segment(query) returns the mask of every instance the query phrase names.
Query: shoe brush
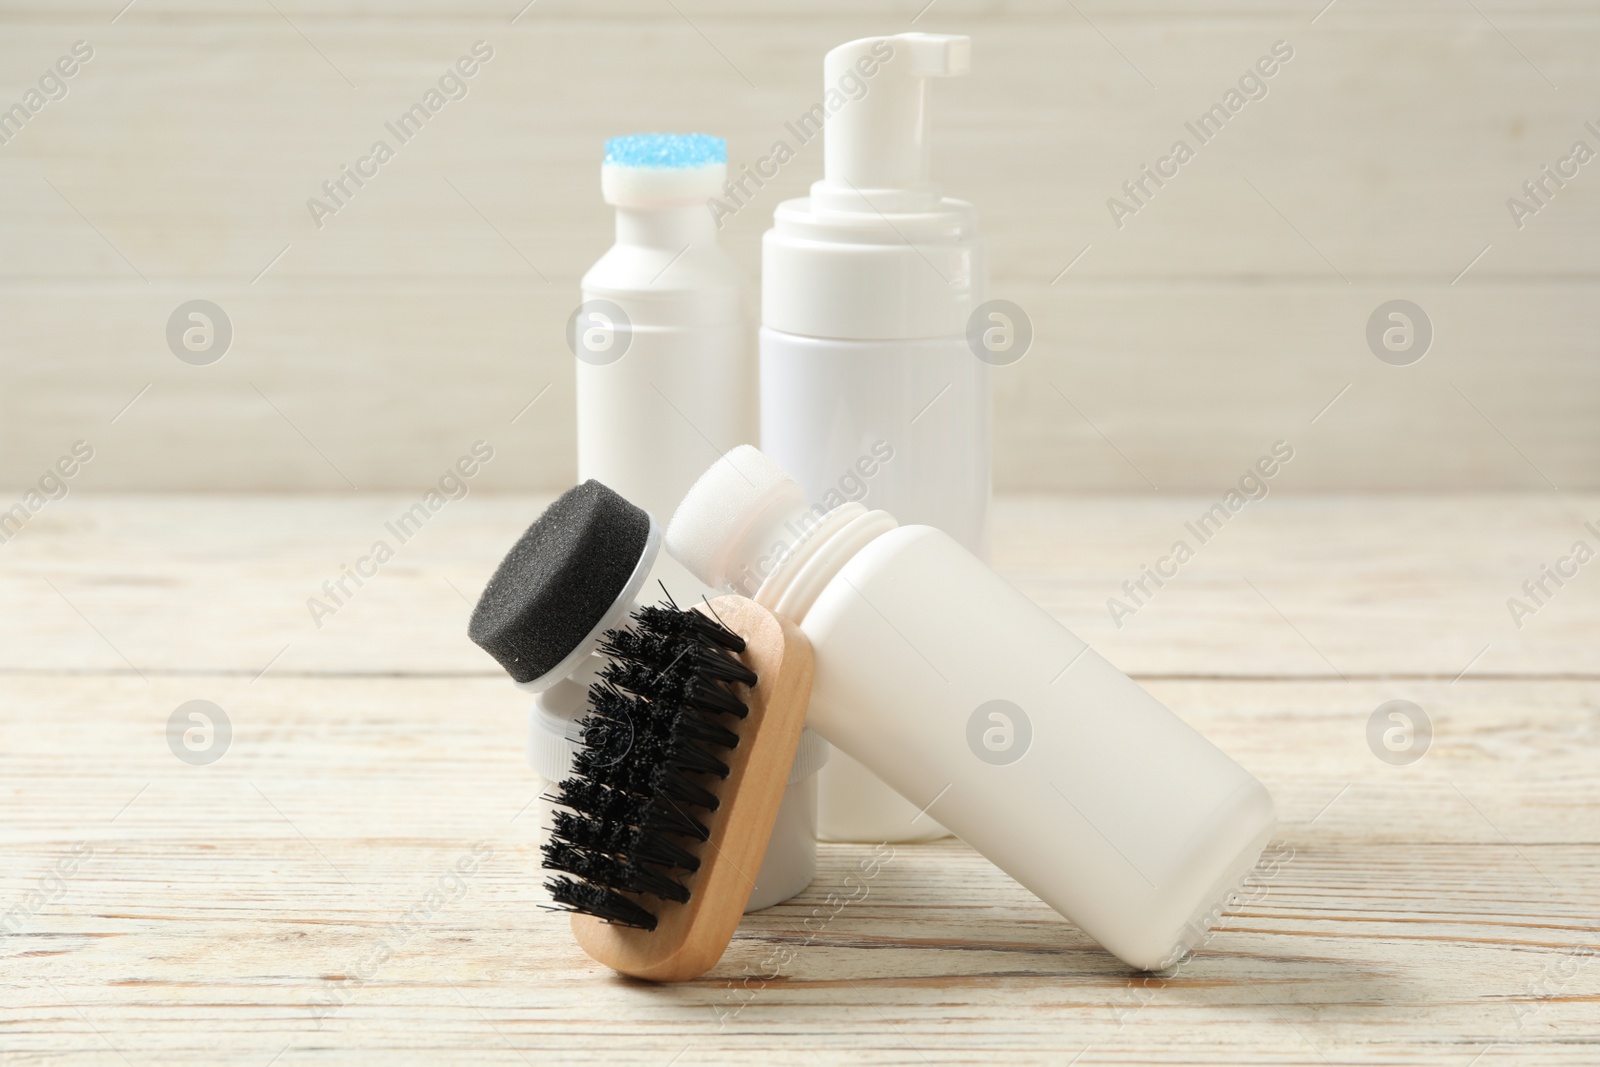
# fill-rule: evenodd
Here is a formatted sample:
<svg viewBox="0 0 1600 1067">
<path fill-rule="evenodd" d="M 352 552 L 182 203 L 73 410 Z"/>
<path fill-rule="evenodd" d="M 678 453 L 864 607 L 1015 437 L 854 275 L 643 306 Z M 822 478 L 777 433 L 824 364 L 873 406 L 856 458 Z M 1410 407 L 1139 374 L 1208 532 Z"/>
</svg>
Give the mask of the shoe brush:
<svg viewBox="0 0 1600 1067">
<path fill-rule="evenodd" d="M 742 596 L 723 596 L 686 611 L 672 602 L 629 609 L 641 583 L 638 561 L 660 539 L 650 516 L 594 480 L 564 494 L 522 535 L 490 580 L 473 614 L 468 634 L 524 685 L 553 684 L 572 672 L 577 652 L 595 650 L 603 662 L 591 671 L 579 749 L 553 800 L 560 806 L 542 858 L 555 907 L 572 912 L 574 938 L 592 958 L 626 975 L 657 981 L 682 981 L 714 967 L 733 936 L 762 863 L 804 724 L 813 671 L 810 645 L 796 627 Z"/>
</svg>

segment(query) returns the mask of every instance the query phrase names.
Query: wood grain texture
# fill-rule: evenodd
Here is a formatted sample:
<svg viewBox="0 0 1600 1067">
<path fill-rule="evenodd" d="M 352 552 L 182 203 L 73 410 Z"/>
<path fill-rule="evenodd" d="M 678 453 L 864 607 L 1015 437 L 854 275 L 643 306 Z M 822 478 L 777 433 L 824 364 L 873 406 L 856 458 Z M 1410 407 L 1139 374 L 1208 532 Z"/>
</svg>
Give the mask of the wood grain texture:
<svg viewBox="0 0 1600 1067">
<path fill-rule="evenodd" d="M 797 900 L 746 918 L 722 963 L 701 980 L 663 989 L 618 978 L 573 945 L 564 916 L 541 910 L 530 774 L 520 760 L 526 702 L 465 639 L 466 602 L 543 499 L 475 495 L 449 507 L 319 631 L 304 617 L 303 596 L 402 501 L 321 497 L 97 498 L 83 494 L 55 506 L 0 551 L 0 780 L 1 1054 L 13 1064 L 639 1063 L 998 1062 L 1109 1064 L 1593 1064 L 1600 1046 L 1600 676 L 1593 657 L 1600 610 L 1587 569 L 1523 627 L 1501 660 L 1493 613 L 1531 567 L 1583 534 L 1576 516 L 1600 503 L 1528 496 L 1273 498 L 1242 514 L 1121 631 L 1106 621 L 1099 601 L 1204 500 L 1006 498 L 996 519 L 998 567 L 1264 780 L 1279 802 L 1280 839 L 1250 894 L 1199 953 L 1169 977 L 1135 976 L 963 845 L 823 846 L 817 882 Z M 193 698 L 217 702 L 233 723 L 231 747 L 208 767 L 179 762 L 163 736 L 173 709 Z M 1392 767 L 1367 748 L 1367 717 L 1395 697 L 1425 708 L 1435 740 L 1420 762 Z"/>
<path fill-rule="evenodd" d="M 989 241 L 993 295 L 1019 303 L 1035 326 L 1034 350 L 997 380 L 996 481 L 1005 489 L 1210 489 L 1231 479 L 1239 460 L 1302 428 L 1347 384 L 1351 393 L 1318 422 L 1319 456 L 1299 474 L 1309 488 L 1594 488 L 1600 444 L 1600 390 L 1593 353 L 1600 185 L 1586 167 L 1519 228 L 1506 201 L 1599 123 L 1600 15 L 1582 2 L 1417 4 L 1257 2 L 1038 3 L 692 4 L 465 3 L 207 4 L 141 0 L 123 13 L 86 1 L 12 4 L 0 15 L 0 105 L 15 101 L 75 39 L 91 42 L 97 54 L 0 154 L 0 484 L 25 485 L 75 439 L 117 438 L 92 476 L 103 489 L 408 488 L 426 483 L 473 439 L 504 440 L 508 461 L 486 475 L 500 489 L 557 488 L 574 473 L 572 363 L 561 339 L 581 274 L 610 243 L 611 221 L 595 182 L 600 140 L 610 133 L 691 125 L 727 135 L 734 163 L 755 161 L 818 96 L 821 53 L 852 36 L 914 28 L 974 35 L 974 73 L 939 85 L 934 157 L 945 190 L 976 202 Z M 317 226 L 305 204 L 477 39 L 492 43 L 496 57 L 340 213 Z M 1119 228 L 1106 204 L 1279 39 L 1296 55 L 1196 158 Z M 753 275 L 773 207 L 821 174 L 820 145 L 811 142 L 727 225 L 722 240 Z M 1406 369 L 1379 364 L 1364 339 L 1367 316 L 1394 297 L 1419 302 L 1437 330 L 1429 356 Z M 168 315 L 194 297 L 220 303 L 236 327 L 230 354 L 209 368 L 178 363 L 163 339 Z"/>
<path fill-rule="evenodd" d="M 1106 604 L 1159 558 L 1218 497 L 1013 496 L 996 504 L 993 560 L 999 571 L 1125 671 L 1140 676 L 1453 679 L 1459 675 L 1600 677 L 1600 594 L 1587 567 L 1518 627 L 1506 603 L 1581 538 L 1600 548 L 1584 522 L 1600 523 L 1600 495 L 1308 496 L 1276 491 L 1244 509 L 1134 615 L 1114 619 Z M 464 638 L 471 605 L 503 553 L 552 497 L 477 492 L 448 504 L 403 544 L 387 527 L 418 500 L 406 495 L 73 495 L 49 506 L 0 550 L 0 594 L 11 609 L 0 618 L 0 669 L 158 676 L 198 671 L 217 676 L 425 673 L 440 676 L 501 677 L 497 667 Z M 323 588 L 368 555 L 378 539 L 390 543 L 395 556 L 338 605 Z M 390 628 L 399 617 L 408 628 L 398 638 Z"/>
</svg>

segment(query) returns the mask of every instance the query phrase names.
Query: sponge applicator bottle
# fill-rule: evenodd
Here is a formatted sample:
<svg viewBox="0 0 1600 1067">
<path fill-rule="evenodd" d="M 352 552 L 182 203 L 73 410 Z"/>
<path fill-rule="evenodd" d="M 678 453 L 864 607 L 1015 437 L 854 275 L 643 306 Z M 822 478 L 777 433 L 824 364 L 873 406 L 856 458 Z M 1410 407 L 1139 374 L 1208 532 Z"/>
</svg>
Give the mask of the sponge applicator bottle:
<svg viewBox="0 0 1600 1067">
<path fill-rule="evenodd" d="M 717 244 L 715 223 L 704 204 L 720 192 L 726 175 L 726 142 L 706 134 L 643 134 L 608 139 L 601 174 L 602 195 L 616 210 L 616 242 L 581 279 L 583 302 L 571 320 L 568 340 L 577 358 L 578 481 L 597 479 L 650 514 L 666 517 L 695 479 L 723 451 L 754 440 L 753 288 L 749 278 Z"/>
<path fill-rule="evenodd" d="M 650 133 L 608 138 L 600 174 L 602 197 L 615 208 L 615 242 L 582 278 L 582 303 L 569 321 L 568 344 L 576 356 L 578 481 L 594 480 L 663 523 L 701 472 L 725 450 L 755 439 L 754 297 L 751 280 L 717 243 L 716 228 L 705 201 L 721 192 L 727 171 L 725 141 L 707 134 Z M 809 883 L 815 868 L 817 769 L 828 760 L 829 747 L 807 730 L 790 775 L 790 787 L 751 908 L 783 900 Z M 576 749 L 577 721 L 588 680 L 543 691 L 529 716 L 528 763 L 552 783 L 565 777 Z M 669 558 L 651 551 L 640 578 L 661 579 L 683 602 L 694 603 L 705 588 Z"/>
<path fill-rule="evenodd" d="M 764 239 L 761 350 L 761 448 L 796 479 L 809 501 L 822 502 L 842 484 L 867 483 L 862 502 L 908 521 L 938 527 L 975 554 L 985 558 L 990 487 L 990 366 L 968 346 L 969 319 L 985 298 L 985 260 L 973 205 L 945 196 L 932 179 L 930 143 L 932 80 L 967 73 L 972 42 L 965 36 L 906 33 L 851 41 L 826 53 L 824 86 L 865 85 L 865 92 L 844 101 L 824 125 L 824 175 L 804 198 L 782 202 Z M 820 828 L 825 840 L 909 840 L 941 835 L 936 823 L 918 813 L 849 759 L 836 759 L 822 772 Z"/>
<path fill-rule="evenodd" d="M 1035 605 L 945 532 L 923 525 L 899 526 L 889 514 L 852 502 L 825 513 L 808 506 L 801 488 L 757 450 L 741 447 L 719 461 L 692 488 L 666 530 L 666 549 L 707 583 L 742 593 L 800 626 L 816 657 L 808 722 L 832 744 L 861 763 L 1121 959 L 1144 970 L 1168 967 L 1199 943 L 1256 862 L 1274 827 L 1274 804 L 1262 783 Z"/>
<path fill-rule="evenodd" d="M 588 481 L 565 492 L 517 540 L 489 580 L 470 620 L 469 637 L 498 661 L 520 688 L 537 695 L 530 722 L 529 759 L 549 792 L 571 775 L 584 738 L 580 721 L 589 709 L 607 663 L 605 633 L 623 627 L 649 589 L 648 577 L 657 558 L 662 534 L 656 520 L 597 481 Z M 816 874 L 815 773 L 829 746 L 805 730 L 785 781 L 767 783 L 783 795 L 759 870 L 744 872 L 755 879 L 744 907 L 751 911 L 777 904 L 803 890 Z M 546 797 L 539 808 L 541 830 L 546 832 L 555 815 Z"/>
</svg>

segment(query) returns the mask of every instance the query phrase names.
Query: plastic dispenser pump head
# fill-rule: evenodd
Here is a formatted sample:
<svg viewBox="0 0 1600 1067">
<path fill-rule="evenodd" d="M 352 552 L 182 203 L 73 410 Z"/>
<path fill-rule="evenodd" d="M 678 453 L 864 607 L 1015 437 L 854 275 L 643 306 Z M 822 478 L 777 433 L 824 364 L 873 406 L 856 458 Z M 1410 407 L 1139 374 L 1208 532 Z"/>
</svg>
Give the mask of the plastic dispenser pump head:
<svg viewBox="0 0 1600 1067">
<path fill-rule="evenodd" d="M 824 60 L 824 85 L 837 86 L 844 77 L 863 75 L 875 61 L 882 65 L 873 77 L 863 79 L 868 87 L 863 96 L 847 104 L 824 125 L 824 179 L 811 195 L 825 192 L 858 203 L 862 193 L 882 212 L 928 210 L 938 206 L 940 195 L 930 174 L 930 78 L 962 75 L 970 71 L 971 39 L 965 36 L 909 33 L 850 41 L 829 51 Z"/>
<path fill-rule="evenodd" d="M 804 338 L 873 341 L 963 337 L 971 311 L 983 300 L 985 273 L 982 245 L 972 204 L 944 196 L 931 175 L 932 79 L 968 73 L 972 40 L 964 36 L 906 33 L 850 41 L 829 51 L 822 62 L 828 115 L 822 127 L 825 172 L 804 197 L 781 202 L 763 244 L 762 323 L 771 330 Z"/>
</svg>

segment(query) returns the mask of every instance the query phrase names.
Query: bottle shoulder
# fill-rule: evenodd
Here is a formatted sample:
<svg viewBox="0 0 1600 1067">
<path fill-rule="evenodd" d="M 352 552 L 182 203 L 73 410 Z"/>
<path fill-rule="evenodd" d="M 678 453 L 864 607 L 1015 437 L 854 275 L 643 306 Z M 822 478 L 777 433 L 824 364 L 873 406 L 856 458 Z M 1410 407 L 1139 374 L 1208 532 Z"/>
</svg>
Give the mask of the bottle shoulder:
<svg viewBox="0 0 1600 1067">
<path fill-rule="evenodd" d="M 970 202 L 942 196 L 932 206 L 899 211 L 886 195 L 856 192 L 852 202 L 842 205 L 814 195 L 781 202 L 775 210 L 773 227 L 767 231 L 767 240 L 801 240 L 824 244 L 905 245 L 909 239 L 920 245 L 928 243 L 977 243 L 981 241 L 976 208 Z"/>
<path fill-rule="evenodd" d="M 690 244 L 678 249 L 619 243 L 611 246 L 584 275 L 580 285 L 586 293 L 642 293 L 657 294 L 689 291 L 720 290 L 746 295 L 753 291 L 753 281 L 732 257 L 717 244 Z"/>
<path fill-rule="evenodd" d="M 833 563 L 832 574 L 819 584 L 804 614 L 803 623 L 808 629 L 824 617 L 841 612 L 875 612 L 873 591 L 885 585 L 920 584 L 939 581 L 939 570 L 951 564 L 955 555 L 969 555 L 958 543 L 937 528 L 914 524 L 894 527 L 877 535 Z"/>
</svg>

